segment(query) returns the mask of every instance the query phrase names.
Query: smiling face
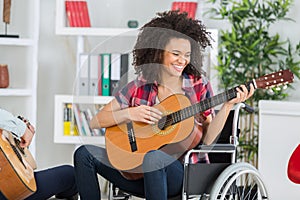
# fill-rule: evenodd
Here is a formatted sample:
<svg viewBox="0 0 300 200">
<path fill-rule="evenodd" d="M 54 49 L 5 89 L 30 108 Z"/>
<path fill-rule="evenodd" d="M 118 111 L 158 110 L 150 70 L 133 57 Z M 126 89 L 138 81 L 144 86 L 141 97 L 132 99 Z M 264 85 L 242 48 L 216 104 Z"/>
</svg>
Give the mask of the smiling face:
<svg viewBox="0 0 300 200">
<path fill-rule="evenodd" d="M 190 61 L 191 51 L 191 45 L 189 41 L 189 40 L 181 38 L 172 38 L 167 44 L 165 48 L 162 72 L 163 77 L 167 78 L 168 77 L 179 77 L 181 76 L 184 69 Z"/>
</svg>

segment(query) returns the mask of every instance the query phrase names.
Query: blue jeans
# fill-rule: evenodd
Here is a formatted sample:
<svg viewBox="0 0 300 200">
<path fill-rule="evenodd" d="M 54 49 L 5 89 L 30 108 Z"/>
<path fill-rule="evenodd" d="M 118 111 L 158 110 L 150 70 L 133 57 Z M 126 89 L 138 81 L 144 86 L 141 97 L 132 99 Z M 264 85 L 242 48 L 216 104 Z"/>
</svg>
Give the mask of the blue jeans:
<svg viewBox="0 0 300 200">
<path fill-rule="evenodd" d="M 27 200 L 44 200 L 48 199 L 53 196 L 56 195 L 60 196 L 62 198 L 66 198 L 71 197 L 78 193 L 76 184 L 75 182 L 74 169 L 72 166 L 64 165 L 60 166 L 51 168 L 44 170 L 39 171 L 34 173 L 36 183 L 37 187 L 37 191 L 26 199 Z M 0 200 L 6 200 L 6 199 L 0 191 Z"/>
<path fill-rule="evenodd" d="M 146 197 L 147 200 L 167 200 L 167 197 L 175 196 L 181 193 L 183 178 L 183 165 L 177 160 L 165 153 L 158 150 L 149 152 L 144 156 L 144 160 L 142 166 L 144 174 L 144 178 L 136 180 L 129 180 L 123 177 L 120 172 L 111 166 L 108 160 L 106 150 L 103 148 L 91 145 L 84 145 L 77 149 L 74 155 L 74 165 L 77 185 L 80 197 L 81 200 L 98 200 L 102 198 L 97 176 L 97 173 L 106 179 L 122 190 L 138 196 Z"/>
</svg>

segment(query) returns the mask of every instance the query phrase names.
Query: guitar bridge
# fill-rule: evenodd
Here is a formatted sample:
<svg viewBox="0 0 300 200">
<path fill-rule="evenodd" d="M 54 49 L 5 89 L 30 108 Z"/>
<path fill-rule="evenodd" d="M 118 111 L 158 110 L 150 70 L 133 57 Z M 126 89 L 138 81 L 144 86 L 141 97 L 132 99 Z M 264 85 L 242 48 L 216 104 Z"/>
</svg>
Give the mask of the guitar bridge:
<svg viewBox="0 0 300 200">
<path fill-rule="evenodd" d="M 137 147 L 136 140 L 132 124 L 130 121 L 128 124 L 127 122 L 127 132 L 130 145 L 131 149 L 132 153 L 133 152 L 137 151 Z"/>
</svg>

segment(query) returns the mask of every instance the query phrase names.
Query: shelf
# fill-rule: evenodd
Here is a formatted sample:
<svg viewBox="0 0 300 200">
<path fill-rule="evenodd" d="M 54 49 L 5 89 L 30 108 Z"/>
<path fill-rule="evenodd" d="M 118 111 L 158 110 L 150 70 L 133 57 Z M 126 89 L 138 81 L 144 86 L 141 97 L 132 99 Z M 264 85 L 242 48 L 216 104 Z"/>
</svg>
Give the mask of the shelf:
<svg viewBox="0 0 300 200">
<path fill-rule="evenodd" d="M 78 144 L 76 145 L 83 144 L 97 144 L 104 145 L 105 143 L 105 138 L 102 136 L 55 136 L 54 139 L 54 143 L 71 144 Z"/>
<path fill-rule="evenodd" d="M 84 28 L 64 27 L 57 27 L 56 29 L 56 33 L 57 35 L 80 36 L 106 36 L 104 37 L 111 36 L 136 36 L 138 32 L 138 29 L 130 28 Z"/>
<path fill-rule="evenodd" d="M 148 1 L 144 0 L 132 0 L 129 2 L 122 0 L 118 0 L 110 1 L 112 0 L 95 1 L 87 0 L 90 19 L 92 27 L 91 28 L 73 27 L 68 27 L 67 22 L 65 8 L 65 0 L 56 0 L 56 14 L 55 31 L 57 35 L 82 36 L 102 36 L 106 37 L 115 36 L 136 36 L 138 32 L 138 28 L 128 28 L 127 24 L 129 20 L 136 20 L 140 26 L 150 20 L 157 12 L 161 12 L 170 9 L 172 4 L 173 0 L 163 0 L 165 1 L 157 0 Z"/>
<path fill-rule="evenodd" d="M 18 0 L 16 1 L 12 1 L 11 8 L 11 22 L 7 28 L 3 22 L 0 31 L 2 35 L 6 33 L 9 35 L 18 35 L 20 38 L 8 37 L 0 37 L 0 60 L 1 64 L 7 64 L 9 69 L 9 88 L 0 88 L 0 100 L 2 108 L 14 114 L 20 114 L 29 119 L 32 124 L 37 125 L 37 92 L 38 70 L 38 50 L 40 15 L 40 0 L 28 0 L 26 1 Z M 31 142 L 30 149 L 31 153 L 35 158 L 36 149 L 35 140 L 35 136 Z"/>
<path fill-rule="evenodd" d="M 0 89 L 0 96 L 31 96 L 32 94 L 32 90 L 28 89 Z"/>
<path fill-rule="evenodd" d="M 34 40 L 30 39 L 13 38 L 0 38 L 0 45 L 15 46 L 31 46 L 35 45 L 35 44 Z"/>
<path fill-rule="evenodd" d="M 55 103 L 54 124 L 54 142 L 56 143 L 69 144 L 98 144 L 103 145 L 105 144 L 105 140 L 103 136 L 67 136 L 63 135 L 63 112 L 65 103 L 80 104 L 97 104 L 101 105 L 102 104 L 106 104 L 114 98 L 110 96 L 85 96 L 63 95 L 55 95 Z"/>
</svg>

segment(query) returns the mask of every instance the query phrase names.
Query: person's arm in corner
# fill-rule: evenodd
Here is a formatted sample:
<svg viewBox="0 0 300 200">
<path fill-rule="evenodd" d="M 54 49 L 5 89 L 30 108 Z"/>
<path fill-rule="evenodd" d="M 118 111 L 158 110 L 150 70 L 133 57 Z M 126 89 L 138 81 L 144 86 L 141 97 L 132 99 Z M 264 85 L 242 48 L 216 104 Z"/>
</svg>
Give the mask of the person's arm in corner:
<svg viewBox="0 0 300 200">
<path fill-rule="evenodd" d="M 9 112 L 0 108 L 0 128 L 13 133 L 22 139 L 21 140 L 20 146 L 22 147 L 26 147 L 30 145 L 33 136 L 35 131 L 33 126 L 29 124 L 27 125 L 25 122 L 18 118 L 13 115 Z"/>
</svg>

